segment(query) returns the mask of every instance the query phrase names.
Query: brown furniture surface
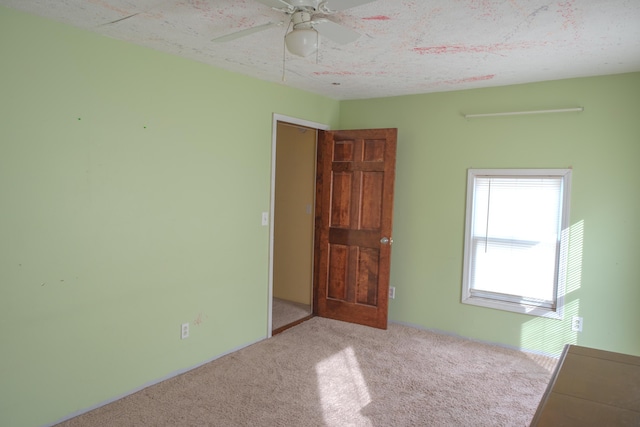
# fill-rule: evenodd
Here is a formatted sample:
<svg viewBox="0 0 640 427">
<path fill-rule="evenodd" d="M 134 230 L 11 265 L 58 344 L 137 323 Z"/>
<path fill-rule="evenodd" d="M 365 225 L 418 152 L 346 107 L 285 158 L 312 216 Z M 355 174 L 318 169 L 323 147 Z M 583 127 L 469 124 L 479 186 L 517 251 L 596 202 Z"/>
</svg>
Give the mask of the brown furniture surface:
<svg viewBox="0 0 640 427">
<path fill-rule="evenodd" d="M 534 416 L 531 426 L 551 426 L 555 427 L 568 426 L 640 426 L 640 357 L 571 345 L 566 345 L 551 380 Z"/>
</svg>

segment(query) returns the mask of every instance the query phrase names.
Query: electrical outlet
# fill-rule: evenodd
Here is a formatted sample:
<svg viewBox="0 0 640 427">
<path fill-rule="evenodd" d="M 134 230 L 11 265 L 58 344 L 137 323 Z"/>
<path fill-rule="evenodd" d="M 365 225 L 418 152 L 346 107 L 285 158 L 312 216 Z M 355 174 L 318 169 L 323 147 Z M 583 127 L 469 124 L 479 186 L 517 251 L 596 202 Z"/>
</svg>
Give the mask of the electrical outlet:
<svg viewBox="0 0 640 427">
<path fill-rule="evenodd" d="M 395 290 L 396 290 L 394 286 L 390 286 L 389 289 L 389 298 L 391 299 L 395 299 Z"/>
<path fill-rule="evenodd" d="M 185 339 L 189 337 L 189 323 L 185 323 L 181 325 L 181 339 Z"/>
<path fill-rule="evenodd" d="M 571 330 L 575 332 L 582 332 L 583 328 L 583 318 L 578 316 L 573 316 L 572 319 L 571 326 Z"/>
</svg>

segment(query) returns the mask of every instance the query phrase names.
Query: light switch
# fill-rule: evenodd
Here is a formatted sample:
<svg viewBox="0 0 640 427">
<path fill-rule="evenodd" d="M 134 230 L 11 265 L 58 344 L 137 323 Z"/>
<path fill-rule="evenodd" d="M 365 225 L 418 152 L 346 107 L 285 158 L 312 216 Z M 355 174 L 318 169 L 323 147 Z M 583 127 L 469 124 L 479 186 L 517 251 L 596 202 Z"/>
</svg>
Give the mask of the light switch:
<svg viewBox="0 0 640 427">
<path fill-rule="evenodd" d="M 267 212 L 262 212 L 262 226 L 268 226 L 269 224 L 269 213 Z"/>
</svg>

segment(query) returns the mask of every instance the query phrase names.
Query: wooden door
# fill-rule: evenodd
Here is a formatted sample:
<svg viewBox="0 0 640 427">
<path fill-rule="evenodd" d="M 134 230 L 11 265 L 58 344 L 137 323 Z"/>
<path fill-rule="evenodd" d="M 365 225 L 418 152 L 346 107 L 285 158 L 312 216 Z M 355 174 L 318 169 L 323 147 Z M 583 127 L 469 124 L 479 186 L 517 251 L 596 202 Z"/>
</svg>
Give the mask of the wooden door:
<svg viewBox="0 0 640 427">
<path fill-rule="evenodd" d="M 314 284 L 315 293 L 314 312 L 319 316 L 386 329 L 387 325 L 394 187 L 397 129 L 374 129 L 370 130 L 320 131 L 318 138 L 318 162 L 316 189 L 315 257 Z"/>
</svg>

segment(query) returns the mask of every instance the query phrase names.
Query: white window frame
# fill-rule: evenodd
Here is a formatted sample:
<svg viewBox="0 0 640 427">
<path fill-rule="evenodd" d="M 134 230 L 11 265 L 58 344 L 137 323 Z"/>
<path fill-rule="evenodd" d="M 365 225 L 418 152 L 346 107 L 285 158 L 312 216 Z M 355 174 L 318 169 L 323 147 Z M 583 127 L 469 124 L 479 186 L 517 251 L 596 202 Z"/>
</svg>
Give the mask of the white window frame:
<svg viewBox="0 0 640 427">
<path fill-rule="evenodd" d="M 469 169 L 467 176 L 467 190 L 464 253 L 464 261 L 462 287 L 462 303 L 550 318 L 562 319 L 564 311 L 564 296 L 566 287 L 569 219 L 569 210 L 571 186 L 571 169 Z M 505 298 L 505 294 L 472 290 L 473 232 L 476 185 L 476 177 L 486 178 L 515 177 L 529 178 L 536 177 L 553 177 L 562 179 L 562 191 L 561 198 L 562 202 L 556 259 L 554 283 L 555 290 L 554 294 L 555 300 L 552 304 L 540 304 L 517 295 L 509 295 Z"/>
</svg>

